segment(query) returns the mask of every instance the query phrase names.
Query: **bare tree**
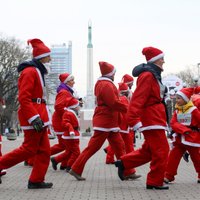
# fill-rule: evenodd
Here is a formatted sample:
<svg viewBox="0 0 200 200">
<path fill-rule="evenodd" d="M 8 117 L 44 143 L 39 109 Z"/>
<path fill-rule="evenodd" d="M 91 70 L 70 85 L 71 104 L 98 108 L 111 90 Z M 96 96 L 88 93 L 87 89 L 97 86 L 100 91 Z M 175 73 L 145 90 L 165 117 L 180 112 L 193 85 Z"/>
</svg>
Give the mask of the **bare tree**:
<svg viewBox="0 0 200 200">
<path fill-rule="evenodd" d="M 194 86 L 195 82 L 195 79 L 199 80 L 196 78 L 198 78 L 197 75 L 197 69 L 193 66 L 189 66 L 184 70 L 183 70 L 176 74 L 184 83 L 186 83 L 187 86 Z"/>
<path fill-rule="evenodd" d="M 6 104 L 6 107 L 3 113 L 1 113 L 1 131 L 2 129 L 2 123 L 5 123 L 6 126 L 12 126 L 12 118 L 13 112 L 16 112 L 18 107 L 17 95 L 18 91 L 17 84 L 18 77 L 19 75 L 17 71 L 17 67 L 22 61 L 27 60 L 30 56 L 29 50 L 24 46 L 23 47 L 22 42 L 14 38 L 5 37 L 0 35 L 0 98 L 4 99 Z"/>
</svg>

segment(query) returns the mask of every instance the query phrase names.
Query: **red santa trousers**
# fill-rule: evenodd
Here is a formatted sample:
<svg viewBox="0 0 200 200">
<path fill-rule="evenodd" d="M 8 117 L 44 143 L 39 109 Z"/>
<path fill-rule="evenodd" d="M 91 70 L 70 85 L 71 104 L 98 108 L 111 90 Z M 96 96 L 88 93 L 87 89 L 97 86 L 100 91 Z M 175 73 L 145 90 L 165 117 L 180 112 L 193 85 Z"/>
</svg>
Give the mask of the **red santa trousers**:
<svg viewBox="0 0 200 200">
<path fill-rule="evenodd" d="M 147 176 L 147 179 L 146 184 L 149 185 L 158 186 L 162 186 L 163 184 L 164 178 L 164 174 L 166 169 L 167 159 L 169 151 L 169 145 L 164 130 L 149 130 L 143 132 L 145 141 L 144 142 L 141 148 L 137 150 L 127 154 L 121 157 L 121 159 L 124 165 L 125 169 L 135 168 L 144 164 L 150 162 L 150 171 Z"/>
<path fill-rule="evenodd" d="M 43 182 L 49 165 L 50 157 L 50 147 L 48 135 L 46 128 L 42 131 L 43 132 L 38 133 L 33 130 L 24 130 L 24 141 L 20 147 L 0 157 L 0 169 L 6 169 L 11 167 L 17 164 L 34 156 L 35 158 L 34 163 L 31 174 L 29 178 L 29 181 L 34 182 Z"/>
<path fill-rule="evenodd" d="M 63 137 L 62 139 L 62 135 L 57 135 L 58 143 L 54 145 L 50 148 L 51 150 L 51 155 L 54 155 L 61 152 L 65 150 L 65 143 Z"/>
<path fill-rule="evenodd" d="M 105 141 L 107 139 L 109 143 L 114 151 L 117 158 L 118 160 L 123 155 L 125 155 L 125 148 L 124 143 L 121 137 L 120 133 L 112 132 L 107 132 L 99 131 L 95 130 L 94 135 L 91 137 L 89 142 L 88 145 L 79 156 L 75 162 L 72 166 L 72 170 L 76 172 L 77 174 L 82 175 L 83 170 L 86 163 L 89 158 L 91 157 L 101 148 Z M 133 169 L 128 169 L 130 170 L 125 170 L 124 175 L 125 176 L 135 173 L 135 170 Z"/>
<path fill-rule="evenodd" d="M 32 157 L 27 160 L 26 161 L 28 165 L 29 166 L 33 166 L 35 158 L 35 156 Z"/>
<path fill-rule="evenodd" d="M 80 149 L 79 145 L 80 143 L 79 139 L 65 139 L 64 141 L 66 148 L 65 152 L 60 154 L 54 158 L 57 163 L 62 162 L 65 160 L 67 160 L 67 164 L 66 165 L 67 167 L 71 167 L 80 154 Z"/>
<path fill-rule="evenodd" d="M 52 146 L 51 149 L 51 155 L 54 155 L 61 152 L 65 151 L 66 147 L 65 146 L 65 142 L 63 138 L 62 139 L 62 135 L 57 135 L 58 143 Z M 67 165 L 67 159 L 66 159 L 62 161 L 61 166 L 66 167 Z"/>
<path fill-rule="evenodd" d="M 120 133 L 123 140 L 125 144 L 125 148 L 126 154 L 131 152 L 134 151 L 134 142 L 133 144 L 134 134 L 132 130 L 129 134 L 125 133 Z M 108 150 L 107 151 L 106 160 L 106 164 L 109 164 L 114 162 L 114 152 L 111 147 L 110 145 L 104 149 Z"/>
<path fill-rule="evenodd" d="M 185 151 L 188 151 L 190 155 L 192 161 L 194 165 L 194 167 L 198 175 L 198 179 L 200 179 L 200 156 L 199 147 L 194 147 L 182 144 L 183 143 L 178 143 L 180 144 L 174 144 L 174 146 L 172 150 L 171 149 L 168 159 L 168 161 L 165 176 L 168 180 L 172 181 L 175 180 L 175 175 L 177 175 L 177 170 L 181 159 L 183 155 L 184 152 L 185 154 Z"/>
</svg>

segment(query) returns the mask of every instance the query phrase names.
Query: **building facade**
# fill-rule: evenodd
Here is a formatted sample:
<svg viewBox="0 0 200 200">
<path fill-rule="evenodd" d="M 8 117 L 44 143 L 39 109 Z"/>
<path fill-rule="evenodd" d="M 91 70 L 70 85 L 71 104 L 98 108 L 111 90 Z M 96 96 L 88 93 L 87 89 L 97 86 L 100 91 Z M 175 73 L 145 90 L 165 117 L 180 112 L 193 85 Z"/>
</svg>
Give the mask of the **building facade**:
<svg viewBox="0 0 200 200">
<path fill-rule="evenodd" d="M 54 105 L 56 93 L 56 90 L 58 86 L 60 83 L 59 79 L 59 75 L 62 73 L 72 73 L 72 43 L 70 40 L 67 47 L 66 43 L 53 45 L 51 47 L 51 64 L 50 71 L 46 78 L 46 82 L 47 94 L 48 103 L 50 110 L 51 113 L 53 113 L 54 109 Z"/>
<path fill-rule="evenodd" d="M 63 73 L 65 72 L 72 73 L 72 43 L 73 42 L 69 41 L 67 46 L 65 43 L 61 45 L 52 45 L 51 48 L 51 73 Z"/>
</svg>

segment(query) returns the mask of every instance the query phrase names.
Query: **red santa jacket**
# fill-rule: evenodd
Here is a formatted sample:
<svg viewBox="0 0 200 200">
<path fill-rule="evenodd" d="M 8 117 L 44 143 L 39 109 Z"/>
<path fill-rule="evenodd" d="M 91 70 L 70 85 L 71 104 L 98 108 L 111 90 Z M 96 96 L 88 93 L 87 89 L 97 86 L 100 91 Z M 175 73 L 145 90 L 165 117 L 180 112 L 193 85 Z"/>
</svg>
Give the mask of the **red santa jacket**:
<svg viewBox="0 0 200 200">
<path fill-rule="evenodd" d="M 144 72 L 139 75 L 139 76 L 137 80 L 137 86 L 133 94 L 128 110 L 128 120 L 129 126 L 134 128 L 134 130 L 136 130 L 140 127 L 140 131 L 146 130 L 157 129 L 167 129 L 166 118 L 165 106 L 162 102 L 164 96 L 165 86 L 160 83 L 151 72 Z"/>
<path fill-rule="evenodd" d="M 120 113 L 120 120 L 119 125 L 121 134 L 122 133 L 129 133 L 129 129 L 127 119 L 127 112 L 122 112 L 124 113 Z M 127 97 L 125 96 L 121 96 L 119 97 L 121 101 L 121 102 L 125 104 L 128 110 L 129 102 L 129 101 Z"/>
<path fill-rule="evenodd" d="M 100 77 L 95 85 L 96 106 L 93 117 L 93 129 L 96 130 L 110 132 L 110 131 L 117 132 L 120 130 L 119 125 L 119 112 L 126 112 L 127 108 L 125 104 L 120 101 L 118 91 L 112 80 L 108 78 L 104 77 Z"/>
<path fill-rule="evenodd" d="M 175 133 L 173 139 L 174 142 L 180 142 L 186 145 L 197 147 L 200 147 L 200 112 L 190 101 L 186 106 L 188 105 L 187 109 L 185 109 L 185 112 L 180 111 L 176 110 L 173 115 L 170 125 L 171 125 L 172 129 Z"/>
<path fill-rule="evenodd" d="M 79 128 L 80 128 L 78 116 L 76 115 L 75 111 L 74 111 L 71 109 L 65 109 L 65 111 L 62 118 L 62 125 L 64 132 L 64 134 L 62 136 L 63 139 L 79 139 L 80 137 Z"/>
<path fill-rule="evenodd" d="M 25 130 L 34 129 L 31 125 L 31 123 L 35 118 L 39 116 L 42 120 L 44 122 L 44 126 L 49 126 L 47 125 L 51 124 L 51 119 L 50 115 L 49 110 L 46 104 L 39 101 L 37 102 L 33 102 L 33 99 L 37 99 L 38 98 L 47 100 L 46 99 L 46 89 L 40 72 L 39 69 L 30 66 L 30 67 L 25 68 L 20 74 L 20 76 L 18 82 L 18 87 L 19 91 L 18 98 L 20 106 L 19 107 L 18 111 L 18 115 L 20 123 L 22 129 Z"/>
<path fill-rule="evenodd" d="M 61 89 L 56 96 L 54 108 L 55 110 L 53 114 L 52 119 L 53 128 L 56 134 L 58 135 L 62 135 L 64 132 L 62 125 L 62 117 L 64 112 L 64 108 L 66 107 L 68 102 L 69 102 L 71 98 L 74 98 L 72 94 L 68 91 L 64 89 Z"/>
</svg>

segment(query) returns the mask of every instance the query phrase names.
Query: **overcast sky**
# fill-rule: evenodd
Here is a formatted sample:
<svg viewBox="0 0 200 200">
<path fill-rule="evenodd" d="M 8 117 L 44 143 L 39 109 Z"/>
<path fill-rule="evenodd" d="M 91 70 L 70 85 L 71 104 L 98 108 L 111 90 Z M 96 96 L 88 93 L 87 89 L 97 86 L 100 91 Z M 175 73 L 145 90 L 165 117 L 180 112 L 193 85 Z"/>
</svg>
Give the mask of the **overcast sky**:
<svg viewBox="0 0 200 200">
<path fill-rule="evenodd" d="M 115 83 L 119 82 L 123 74 L 127 73 L 131 74 L 132 68 L 137 65 L 146 61 L 141 52 L 143 47 L 150 46 L 156 47 L 164 51 L 165 55 L 165 70 L 164 74 L 175 73 L 188 66 L 195 65 L 200 62 L 200 0 L 55 0 L 0 0 L 0 32 L 8 36 L 12 36 L 25 42 L 31 38 L 39 38 L 47 45 L 67 43 L 70 39 L 72 41 L 73 59 L 73 73 L 76 78 L 76 88 L 80 94 L 84 94 L 86 90 L 86 77 L 88 20 L 92 20 L 92 36 L 94 64 L 94 83 L 100 75 L 98 61 L 107 61 L 114 65 L 117 69 L 116 78 Z"/>
</svg>

